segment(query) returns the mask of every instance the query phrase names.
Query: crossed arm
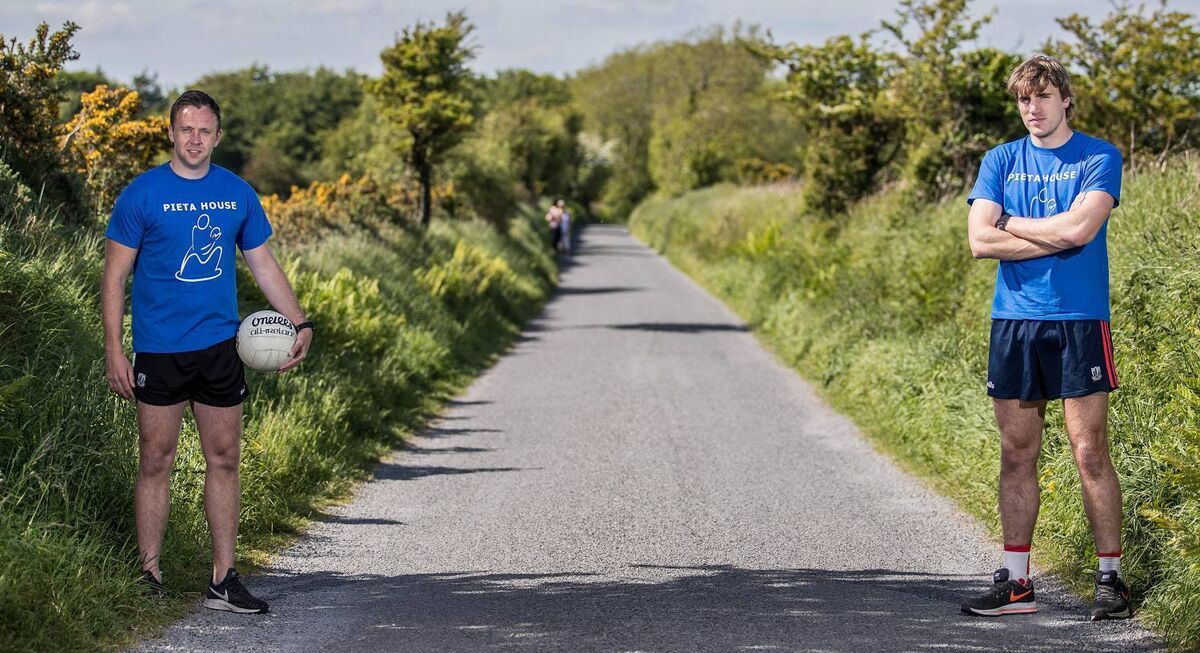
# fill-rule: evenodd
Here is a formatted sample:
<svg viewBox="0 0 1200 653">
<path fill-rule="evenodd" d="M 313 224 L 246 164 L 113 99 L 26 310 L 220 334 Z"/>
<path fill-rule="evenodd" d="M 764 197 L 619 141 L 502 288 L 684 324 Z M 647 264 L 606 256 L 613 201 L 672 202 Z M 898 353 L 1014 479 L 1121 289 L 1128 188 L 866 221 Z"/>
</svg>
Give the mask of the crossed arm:
<svg viewBox="0 0 1200 653">
<path fill-rule="evenodd" d="M 1068 211 L 1046 218 L 1011 217 L 1003 231 L 994 227 L 1002 212 L 1002 207 L 997 203 L 984 199 L 976 199 L 972 204 L 968 219 L 968 235 L 972 253 L 975 258 L 993 258 L 1003 260 L 1025 260 L 1049 255 L 1086 245 L 1093 240 L 1109 216 L 1115 202 L 1113 197 L 1104 191 L 1088 191 L 1077 196 Z"/>
</svg>

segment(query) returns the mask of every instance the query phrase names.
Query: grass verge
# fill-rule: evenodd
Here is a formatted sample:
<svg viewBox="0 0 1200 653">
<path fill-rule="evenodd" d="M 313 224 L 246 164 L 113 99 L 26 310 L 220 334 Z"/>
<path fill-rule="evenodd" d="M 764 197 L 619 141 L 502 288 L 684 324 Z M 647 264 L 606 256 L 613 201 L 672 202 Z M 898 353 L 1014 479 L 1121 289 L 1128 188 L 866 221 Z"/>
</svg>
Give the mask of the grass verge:
<svg viewBox="0 0 1200 653">
<path fill-rule="evenodd" d="M 171 516 L 164 544 L 163 572 L 170 599 L 159 602 L 143 597 L 135 584 L 137 561 L 131 505 L 137 457 L 134 407 L 112 396 L 104 381 L 98 290 L 103 248 L 100 225 L 62 225 L 27 192 L 0 187 L 0 271 L 0 462 L 0 651 L 85 651 L 110 649 L 151 633 L 194 606 L 208 574 L 211 552 L 201 503 L 204 465 L 193 422 L 186 418 L 173 477 Z M 556 280 L 556 268 L 543 239 L 540 213 L 528 208 L 504 234 L 479 221 L 436 223 L 425 233 L 378 222 L 343 223 L 308 242 L 284 243 L 281 256 L 303 305 L 319 326 L 313 350 L 297 374 L 251 377 L 252 397 L 245 406 L 239 551 L 243 563 L 263 559 L 330 499 L 344 496 L 385 452 L 399 443 L 511 342 L 525 321 L 536 314 Z M 244 268 L 239 270 L 242 314 L 268 306 Z"/>
</svg>

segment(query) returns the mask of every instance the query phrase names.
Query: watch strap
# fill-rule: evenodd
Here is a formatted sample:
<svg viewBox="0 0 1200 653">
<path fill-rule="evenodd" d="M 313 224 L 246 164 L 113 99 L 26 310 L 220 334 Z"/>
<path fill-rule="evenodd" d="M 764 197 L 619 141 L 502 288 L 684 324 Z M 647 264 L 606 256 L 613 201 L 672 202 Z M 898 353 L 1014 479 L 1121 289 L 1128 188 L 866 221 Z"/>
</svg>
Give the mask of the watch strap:
<svg viewBox="0 0 1200 653">
<path fill-rule="evenodd" d="M 1002 213 L 1002 214 L 995 224 L 996 228 L 1002 231 L 1006 231 L 1006 227 L 1009 220 L 1012 216 L 1007 213 Z"/>
</svg>

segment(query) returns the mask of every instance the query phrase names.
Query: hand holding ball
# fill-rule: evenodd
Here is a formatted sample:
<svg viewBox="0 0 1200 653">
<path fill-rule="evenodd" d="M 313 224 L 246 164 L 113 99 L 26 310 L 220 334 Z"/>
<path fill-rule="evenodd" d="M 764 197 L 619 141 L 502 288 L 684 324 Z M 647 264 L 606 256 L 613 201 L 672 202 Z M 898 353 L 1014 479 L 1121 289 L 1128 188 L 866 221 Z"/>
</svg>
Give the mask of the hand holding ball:
<svg viewBox="0 0 1200 653">
<path fill-rule="evenodd" d="M 297 330 L 290 320 L 278 312 L 271 310 L 263 310 L 251 314 L 242 321 L 237 333 L 236 346 L 239 356 L 248 368 L 261 372 L 275 372 L 290 358 L 289 354 L 296 340 Z"/>
</svg>

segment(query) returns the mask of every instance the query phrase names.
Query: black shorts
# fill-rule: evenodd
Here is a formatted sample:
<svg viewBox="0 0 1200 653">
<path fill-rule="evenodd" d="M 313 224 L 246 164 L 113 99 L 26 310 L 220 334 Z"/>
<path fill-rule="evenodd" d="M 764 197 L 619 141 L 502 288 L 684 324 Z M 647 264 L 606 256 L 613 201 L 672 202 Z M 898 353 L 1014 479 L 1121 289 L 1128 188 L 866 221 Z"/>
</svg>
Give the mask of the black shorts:
<svg viewBox="0 0 1200 653">
<path fill-rule="evenodd" d="M 236 338 L 231 338 L 205 349 L 180 353 L 135 353 L 133 366 L 134 376 L 134 394 L 138 401 L 155 406 L 173 405 L 188 400 L 216 407 L 231 407 L 242 403 L 248 394 L 243 364 L 236 350 Z"/>
<path fill-rule="evenodd" d="M 1085 396 L 1098 392 L 1112 392 L 1118 385 L 1109 322 L 1098 320 L 1077 320 L 1055 321 L 993 319 L 990 342 L 987 393 L 994 398 L 1034 401 Z"/>
</svg>

